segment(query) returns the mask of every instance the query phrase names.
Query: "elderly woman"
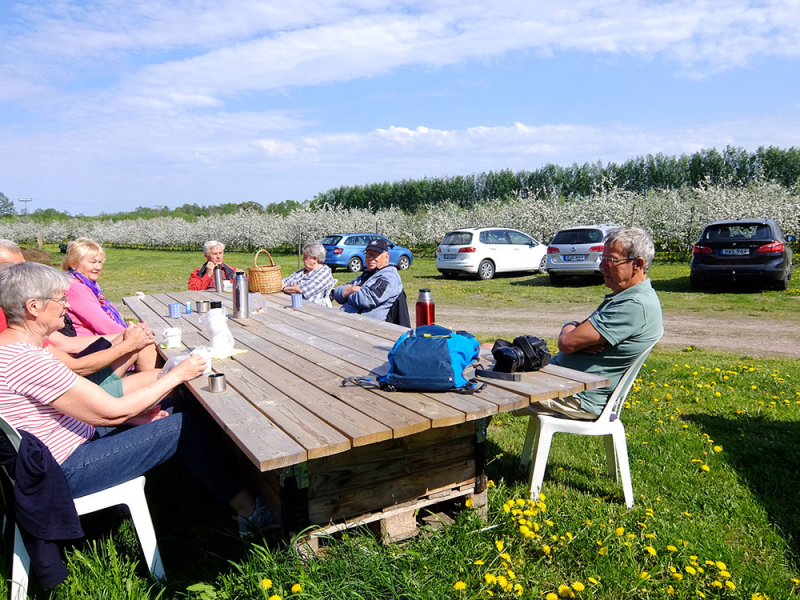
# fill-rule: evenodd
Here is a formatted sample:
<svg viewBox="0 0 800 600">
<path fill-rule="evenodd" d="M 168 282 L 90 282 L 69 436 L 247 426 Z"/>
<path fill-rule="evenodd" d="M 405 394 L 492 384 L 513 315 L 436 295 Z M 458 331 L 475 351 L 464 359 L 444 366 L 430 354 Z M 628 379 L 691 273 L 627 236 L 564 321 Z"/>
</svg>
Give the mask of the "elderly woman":
<svg viewBox="0 0 800 600">
<path fill-rule="evenodd" d="M 0 303 L 8 322 L 8 328 L 0 334 L 0 412 L 14 427 L 32 434 L 44 443 L 63 470 L 71 492 L 76 497 L 95 492 L 139 476 L 177 453 L 185 465 L 220 501 L 228 503 L 239 515 L 240 533 L 246 533 L 249 525 L 267 527 L 275 521 L 261 498 L 257 501 L 251 490 L 244 486 L 243 476 L 203 432 L 201 424 L 190 412 L 167 413 L 158 406 L 158 401 L 178 385 L 202 375 L 206 362 L 199 356 L 187 358 L 151 384 L 118 398 L 112 397 L 98 386 L 78 376 L 42 347 L 47 335 L 63 327 L 65 309 L 68 305 L 67 290 L 70 285 L 69 276 L 50 267 L 34 263 L 19 263 L 0 272 Z"/>
<path fill-rule="evenodd" d="M 225 280 L 232 280 L 235 274 L 236 269 L 233 267 L 224 263 L 224 254 L 225 244 L 215 240 L 210 240 L 205 243 L 203 247 L 203 253 L 207 261 L 190 274 L 188 285 L 188 290 L 203 290 L 214 289 L 214 279 L 213 275 L 214 269 L 218 266 L 222 267 Z"/>
<path fill-rule="evenodd" d="M 105 261 L 105 253 L 101 246 L 92 240 L 85 238 L 79 238 L 68 243 L 66 255 L 62 263 L 63 269 L 69 273 L 70 285 L 67 294 L 69 305 L 68 313 L 78 335 L 102 335 L 119 333 L 125 330 L 127 325 L 117 309 L 103 294 L 97 283 Z"/>
<path fill-rule="evenodd" d="M 311 242 L 303 248 L 303 258 L 304 268 L 283 279 L 283 291 L 287 294 L 301 293 L 305 300 L 331 309 L 330 292 L 335 284 L 331 269 L 324 264 L 326 253 L 324 246 L 319 242 Z"/>
</svg>

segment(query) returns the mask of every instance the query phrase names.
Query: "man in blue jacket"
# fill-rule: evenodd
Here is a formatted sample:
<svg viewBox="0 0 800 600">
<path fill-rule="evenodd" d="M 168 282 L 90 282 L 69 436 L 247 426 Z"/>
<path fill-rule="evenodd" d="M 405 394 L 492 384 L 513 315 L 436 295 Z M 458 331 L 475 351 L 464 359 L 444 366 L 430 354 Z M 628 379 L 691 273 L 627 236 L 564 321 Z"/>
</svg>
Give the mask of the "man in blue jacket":
<svg viewBox="0 0 800 600">
<path fill-rule="evenodd" d="M 342 305 L 342 311 L 360 314 L 384 321 L 392 305 L 403 290 L 402 281 L 395 267 L 389 265 L 389 249 L 385 239 L 379 238 L 372 240 L 367 246 L 365 254 L 367 270 L 349 284 L 339 286 L 334 289 L 334 299 Z"/>
</svg>

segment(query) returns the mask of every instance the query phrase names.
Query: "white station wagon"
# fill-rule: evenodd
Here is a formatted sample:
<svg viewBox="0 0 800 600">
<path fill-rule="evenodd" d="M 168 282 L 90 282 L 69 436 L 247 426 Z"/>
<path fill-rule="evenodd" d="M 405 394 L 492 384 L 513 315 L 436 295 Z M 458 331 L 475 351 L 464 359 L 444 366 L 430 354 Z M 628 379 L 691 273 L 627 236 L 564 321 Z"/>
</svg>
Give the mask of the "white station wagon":
<svg viewBox="0 0 800 600">
<path fill-rule="evenodd" d="M 487 280 L 492 279 L 496 273 L 506 272 L 529 271 L 545 272 L 547 246 L 530 236 L 517 230 L 497 227 L 461 229 L 447 233 L 436 250 L 436 267 L 445 278 L 455 278 L 461 273 L 477 274 L 480 279 Z"/>
</svg>

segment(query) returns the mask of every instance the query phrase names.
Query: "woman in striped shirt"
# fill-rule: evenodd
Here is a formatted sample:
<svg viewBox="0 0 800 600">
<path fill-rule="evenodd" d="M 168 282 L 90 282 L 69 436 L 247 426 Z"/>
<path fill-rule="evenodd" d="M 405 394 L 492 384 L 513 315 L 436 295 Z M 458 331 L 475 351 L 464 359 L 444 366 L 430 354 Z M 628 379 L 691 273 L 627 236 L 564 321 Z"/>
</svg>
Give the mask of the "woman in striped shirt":
<svg viewBox="0 0 800 600">
<path fill-rule="evenodd" d="M 112 397 L 100 387 L 77 375 L 42 347 L 49 334 L 63 327 L 70 278 L 64 273 L 38 263 L 19 263 L 0 272 L 0 303 L 8 322 L 8 328 L 0 334 L 0 414 L 16 428 L 28 431 L 44 443 L 61 466 L 74 497 L 96 492 L 139 476 L 176 454 L 219 500 L 228 503 L 239 515 L 241 521 L 264 520 L 264 508 L 244 482 L 244 478 L 226 454 L 205 435 L 199 421 L 188 411 L 165 412 L 157 403 L 174 388 L 203 374 L 206 362 L 199 356 L 190 357 L 149 385 L 118 398 Z"/>
</svg>

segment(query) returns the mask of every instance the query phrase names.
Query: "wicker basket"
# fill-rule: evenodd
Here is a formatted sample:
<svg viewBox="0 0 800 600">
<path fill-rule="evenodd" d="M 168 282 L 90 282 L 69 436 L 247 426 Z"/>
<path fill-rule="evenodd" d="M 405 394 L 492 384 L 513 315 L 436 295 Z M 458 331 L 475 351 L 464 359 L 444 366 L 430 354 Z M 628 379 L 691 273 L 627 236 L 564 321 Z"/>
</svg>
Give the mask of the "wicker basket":
<svg viewBox="0 0 800 600">
<path fill-rule="evenodd" d="M 261 249 L 255 254 L 253 267 L 248 269 L 249 287 L 249 292 L 270 293 L 275 293 L 279 292 L 283 289 L 280 266 L 275 264 L 270 254 L 266 249 Z M 264 251 L 270 259 L 270 266 L 261 266 L 257 265 L 258 255 Z"/>
</svg>

